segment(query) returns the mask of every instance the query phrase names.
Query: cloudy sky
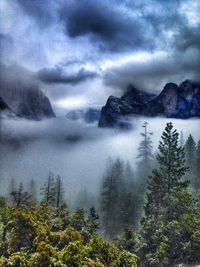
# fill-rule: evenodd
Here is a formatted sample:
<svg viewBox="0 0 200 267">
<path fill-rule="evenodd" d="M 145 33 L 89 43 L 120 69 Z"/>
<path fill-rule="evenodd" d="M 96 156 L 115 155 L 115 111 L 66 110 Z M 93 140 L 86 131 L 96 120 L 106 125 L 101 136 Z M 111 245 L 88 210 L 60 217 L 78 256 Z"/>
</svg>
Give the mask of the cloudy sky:
<svg viewBox="0 0 200 267">
<path fill-rule="evenodd" d="M 17 64 L 31 71 L 41 84 L 42 89 L 46 92 L 55 106 L 65 108 L 92 105 L 102 105 L 110 94 L 120 95 L 130 82 L 140 89 L 159 92 L 167 81 L 179 83 L 186 79 L 200 80 L 200 0 L 91 0 L 0 0 L 1 15 L 0 20 L 1 62 L 7 65 Z"/>
</svg>

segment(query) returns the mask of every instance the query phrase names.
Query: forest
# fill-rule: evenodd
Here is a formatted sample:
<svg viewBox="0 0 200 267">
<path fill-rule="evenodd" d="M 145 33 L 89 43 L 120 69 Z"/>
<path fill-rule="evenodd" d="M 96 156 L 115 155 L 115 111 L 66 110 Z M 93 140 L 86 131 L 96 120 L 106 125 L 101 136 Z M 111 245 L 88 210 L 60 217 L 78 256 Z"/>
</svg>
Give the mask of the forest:
<svg viewBox="0 0 200 267">
<path fill-rule="evenodd" d="M 153 153 L 152 138 L 152 132 L 148 132 L 148 123 L 143 123 L 135 170 L 130 162 L 124 162 L 120 157 L 108 159 L 99 190 L 99 194 L 95 195 L 85 189 L 80 192 L 72 207 L 67 201 L 67 191 L 60 176 L 50 172 L 44 184 L 39 190 L 35 180 L 31 178 L 29 187 L 24 187 L 23 182 L 17 185 L 14 178 L 10 180 L 8 195 L 0 197 L 0 266 L 5 267 L 15 266 L 23 267 L 28 266 L 33 267 L 62 267 L 66 266 L 77 267 L 90 266 L 95 267 L 162 267 L 185 266 L 198 266 L 200 262 L 200 140 L 195 140 L 192 135 L 185 137 L 182 132 L 178 133 L 171 122 L 167 123 L 159 142 L 157 150 Z"/>
</svg>

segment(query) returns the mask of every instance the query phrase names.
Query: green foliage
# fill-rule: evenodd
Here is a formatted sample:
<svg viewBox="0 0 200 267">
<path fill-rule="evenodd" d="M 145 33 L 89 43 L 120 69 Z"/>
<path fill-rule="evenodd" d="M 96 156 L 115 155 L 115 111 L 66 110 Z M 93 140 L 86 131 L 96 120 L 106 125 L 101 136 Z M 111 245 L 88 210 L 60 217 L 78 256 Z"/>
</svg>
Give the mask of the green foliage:
<svg viewBox="0 0 200 267">
<path fill-rule="evenodd" d="M 189 183 L 183 180 L 186 171 L 184 153 L 183 148 L 178 146 L 178 134 L 176 130 L 173 130 L 173 125 L 168 123 L 162 136 L 162 140 L 159 145 L 159 152 L 157 157 L 158 163 L 158 168 L 154 170 L 149 178 L 147 190 L 147 202 L 145 206 L 145 216 L 141 222 L 142 226 L 140 232 L 140 248 L 141 266 L 158 267 L 173 266 L 177 264 L 181 264 L 185 263 L 194 264 L 199 263 L 199 255 L 198 257 L 199 245 L 198 234 L 195 235 L 199 228 L 200 221 L 197 216 L 196 212 L 194 199 L 188 188 Z"/>
<path fill-rule="evenodd" d="M 130 228 L 125 228 L 121 235 L 115 238 L 114 242 L 115 244 L 119 249 L 128 251 L 134 253 L 132 252 L 136 251 L 137 239 L 135 232 Z"/>
<path fill-rule="evenodd" d="M 31 249 L 33 245 L 33 241 L 36 235 L 35 230 L 36 225 L 31 213 L 29 210 L 25 209 L 22 210 L 18 208 L 11 208 L 11 209 L 6 227 L 7 232 L 9 233 L 8 244 L 8 252 L 12 254 L 12 253 L 20 251 L 23 249 Z"/>
<path fill-rule="evenodd" d="M 187 165 L 191 167 L 191 169 L 194 163 L 195 153 L 196 148 L 196 144 L 194 139 L 192 135 L 190 134 L 186 141 L 185 146 L 186 157 L 186 161 Z"/>
<path fill-rule="evenodd" d="M 141 187 L 140 189 L 144 194 L 145 190 L 145 186 L 147 178 L 151 171 L 152 167 L 153 160 L 153 156 L 152 149 L 153 149 L 152 144 L 151 135 L 154 133 L 148 132 L 147 128 L 148 124 L 149 123 L 145 122 L 144 123 L 142 127 L 144 128 L 144 132 L 141 133 L 142 139 L 138 149 L 138 153 L 137 158 L 140 160 L 136 163 L 138 164 L 137 174 L 138 172 L 138 177 L 140 177 L 141 181 Z"/>
<path fill-rule="evenodd" d="M 7 220 L 9 212 L 9 209 L 4 198 L 2 197 L 0 197 L 0 235 L 3 241 L 4 239 L 5 241 L 6 230 L 5 225 L 7 224 Z M 1 256 L 1 252 L 0 254 Z"/>
<path fill-rule="evenodd" d="M 118 250 L 115 246 L 105 241 L 100 237 L 99 236 L 95 236 L 89 241 L 88 246 L 88 255 L 89 255 L 91 259 L 98 259 L 106 266 L 116 266 L 136 267 L 137 265 L 137 256 L 129 252 L 123 251 Z"/>
<path fill-rule="evenodd" d="M 0 196 L 0 266 L 5 267 L 15 266 L 20 267 L 63 267 L 67 266 L 74 267 L 137 267 L 140 260 L 140 267 L 170 267 L 180 265 L 194 266 L 200 263 L 200 182 L 199 178 L 200 168 L 200 142 L 196 145 L 191 135 L 186 142 L 185 148 L 179 143 L 177 131 L 173 129 L 173 125 L 168 123 L 162 135 L 157 156 L 157 166 L 152 172 L 147 182 L 144 177 L 139 177 L 143 181 L 138 184 L 129 162 L 125 165 L 120 159 L 111 162 L 105 175 L 101 191 L 100 219 L 94 207 L 87 210 L 79 208 L 73 212 L 69 211 L 68 207 L 64 202 L 62 183 L 59 175 L 55 181 L 54 176 L 50 174 L 42 190 L 42 201 L 39 205 L 36 201 L 36 187 L 34 181 L 31 182 L 32 186 L 31 196 L 23 190 L 22 183 L 17 191 L 13 180 L 11 184 L 12 192 L 12 201 L 8 197 L 8 204 L 4 198 Z M 139 156 L 141 161 L 152 160 L 151 147 L 151 139 L 144 124 L 145 132 L 141 135 L 145 138 L 140 145 Z M 193 158 L 190 164 L 190 171 L 187 175 L 195 190 L 191 190 L 189 182 L 185 180 L 187 171 L 184 152 L 185 150 L 188 163 L 190 152 Z M 139 230 L 137 222 L 140 215 L 145 189 L 146 191 L 146 202 L 144 208 L 145 215 L 142 219 Z M 105 237 L 111 242 L 104 240 L 100 233 L 104 233 Z M 87 194 L 84 190 L 84 199 L 88 199 Z M 133 253 L 139 254 L 140 259 Z M 88 201 L 87 206 L 93 201 Z M 146 163 L 145 167 L 150 165 Z"/>
<path fill-rule="evenodd" d="M 98 214 L 96 212 L 95 207 L 91 207 L 93 208 L 90 208 L 89 214 L 87 219 L 86 221 L 86 225 L 88 226 L 86 226 L 90 235 L 93 236 L 95 233 L 96 235 L 97 230 L 98 230 L 100 225 L 99 218 Z"/>
<path fill-rule="evenodd" d="M 62 253 L 62 259 L 65 264 L 69 266 L 80 267 L 82 267 L 86 259 L 87 253 L 87 251 L 85 247 L 82 242 L 78 241 L 77 241 L 69 243 L 63 250 Z"/>
<path fill-rule="evenodd" d="M 189 173 L 188 171 L 187 177 L 191 182 L 192 186 L 193 186 L 195 190 L 197 185 L 198 186 L 196 183 L 197 182 L 196 179 L 197 178 L 196 175 L 196 158 L 197 148 L 196 143 L 192 135 L 190 134 L 186 141 L 185 145 L 184 149 L 185 147 L 186 160 L 186 164 L 189 168 Z"/>
<path fill-rule="evenodd" d="M 47 180 L 43 187 L 39 190 L 41 190 L 40 194 L 42 195 L 42 201 L 44 204 L 51 205 L 55 205 L 56 197 L 56 196 L 55 179 L 53 174 L 51 173 L 50 172 Z"/>
<path fill-rule="evenodd" d="M 193 184 L 194 188 L 196 191 L 200 190 L 200 139 L 197 144 L 196 151 L 195 159 L 194 168 L 194 179 Z"/>
<path fill-rule="evenodd" d="M 55 247 L 59 250 L 61 250 L 71 242 L 79 241 L 82 242 L 83 238 L 80 232 L 76 230 L 70 226 L 68 226 L 64 231 L 52 232 L 51 231 L 50 236 L 49 238 L 51 243 L 53 247 Z"/>
<path fill-rule="evenodd" d="M 107 170 L 103 179 L 100 198 L 100 206 L 101 224 L 104 234 L 105 238 L 113 238 L 121 232 L 125 226 L 135 225 L 136 209 L 135 210 L 136 205 L 134 195 L 135 195 L 134 186 L 133 173 L 129 166 L 124 167 L 124 163 L 118 157 L 114 162 L 110 161 Z"/>
<path fill-rule="evenodd" d="M 17 253 L 13 253 L 9 258 L 10 259 L 2 258 L 0 261 L 1 266 L 0 264 L 0 266 L 5 267 L 14 267 L 12 266 L 21 267 L 27 267 L 28 265 L 27 254 L 23 252 L 15 252 Z"/>
<path fill-rule="evenodd" d="M 1 218 L 4 218 L 6 233 L 4 240 L 0 240 L 0 249 L 1 253 L 0 266 L 5 267 L 15 266 L 30 267 L 58 267 L 71 266 L 76 267 L 89 266 L 93 267 L 116 266 L 136 266 L 137 258 L 134 254 L 129 253 L 119 249 L 113 245 L 103 240 L 100 236 L 96 235 L 99 225 L 98 217 L 95 208 L 91 208 L 86 218 L 84 210 L 80 209 L 70 214 L 66 207 L 55 208 L 42 204 L 37 206 L 33 206 L 28 208 L 23 206 L 19 207 L 11 207 L 7 205 L 3 199 L 1 199 Z M 60 227 L 52 227 L 52 220 L 55 221 L 55 215 L 62 222 L 67 222 L 64 229 L 64 223 L 60 223 Z"/>
<path fill-rule="evenodd" d="M 78 208 L 72 216 L 71 220 L 71 224 L 73 228 L 79 231 L 80 231 L 86 226 L 85 213 L 84 209 L 80 208 Z"/>
<path fill-rule="evenodd" d="M 31 195 L 29 195 L 29 193 L 24 191 L 23 186 L 23 185 L 21 182 L 20 185 L 18 189 L 19 190 L 17 190 L 10 192 L 10 196 L 11 195 L 13 199 L 12 200 L 12 204 L 13 202 L 14 206 L 18 207 L 24 205 L 24 206 L 28 206 L 29 204 L 29 206 L 33 204 L 33 201 Z"/>
</svg>

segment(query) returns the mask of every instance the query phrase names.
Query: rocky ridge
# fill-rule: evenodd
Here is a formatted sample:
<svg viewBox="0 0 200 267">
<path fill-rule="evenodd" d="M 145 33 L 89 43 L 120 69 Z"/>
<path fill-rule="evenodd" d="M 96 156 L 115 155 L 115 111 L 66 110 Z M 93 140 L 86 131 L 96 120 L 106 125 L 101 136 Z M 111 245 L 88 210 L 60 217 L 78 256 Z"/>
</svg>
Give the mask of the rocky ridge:
<svg viewBox="0 0 200 267">
<path fill-rule="evenodd" d="M 101 113 L 99 121 L 99 127 L 110 127 L 127 128 L 131 127 L 130 120 L 130 116 L 137 115 L 141 115 L 151 117 L 157 116 L 161 116 L 171 118 L 175 118 L 186 119 L 194 117 L 200 117 L 200 84 L 189 80 L 185 80 L 187 81 L 182 82 L 179 86 L 173 83 L 167 83 L 159 95 L 155 95 L 144 92 L 137 89 L 131 85 L 129 85 L 127 92 L 120 98 L 112 96 L 109 97 L 105 106 L 102 107 Z"/>
</svg>

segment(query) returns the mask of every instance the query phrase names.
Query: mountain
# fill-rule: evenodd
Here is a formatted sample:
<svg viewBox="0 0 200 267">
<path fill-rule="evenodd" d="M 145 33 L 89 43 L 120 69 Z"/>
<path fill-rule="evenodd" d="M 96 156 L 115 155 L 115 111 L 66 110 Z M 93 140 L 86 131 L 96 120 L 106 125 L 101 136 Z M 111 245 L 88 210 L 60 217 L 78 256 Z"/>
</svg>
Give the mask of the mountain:
<svg viewBox="0 0 200 267">
<path fill-rule="evenodd" d="M 18 114 L 15 114 L 4 100 L 0 97 L 0 118 L 7 117 L 13 118 L 18 116 L 16 115 Z"/>
<path fill-rule="evenodd" d="M 66 114 L 66 118 L 70 119 L 71 120 L 83 120 L 87 123 L 91 123 L 96 122 L 99 120 L 100 116 L 100 111 L 99 109 L 91 108 L 87 108 L 85 109 L 81 109 L 71 110 Z"/>
<path fill-rule="evenodd" d="M 99 121 L 99 127 L 112 127 L 127 128 L 131 127 L 130 120 L 129 120 L 131 115 L 140 115 L 153 117 L 154 116 L 162 116 L 172 118 L 178 118 L 185 119 L 193 117 L 200 117 L 200 84 L 189 80 L 185 80 L 187 81 L 182 82 L 179 86 L 173 83 L 167 83 L 159 95 L 155 95 L 144 92 L 137 89 L 131 85 L 128 88 L 127 92 L 120 98 L 112 96 L 109 97 L 106 104 L 102 109 Z"/>
<path fill-rule="evenodd" d="M 40 120 L 43 118 L 50 118 L 55 117 L 55 113 L 54 113 L 50 102 L 48 98 L 42 91 L 39 86 L 39 82 L 35 81 L 33 76 L 30 72 L 23 68 L 17 65 L 8 66 L 8 67 L 1 64 L 0 68 L 1 72 L 0 87 L 0 97 L 15 114 L 19 116 L 24 118 L 36 120 Z"/>
</svg>

